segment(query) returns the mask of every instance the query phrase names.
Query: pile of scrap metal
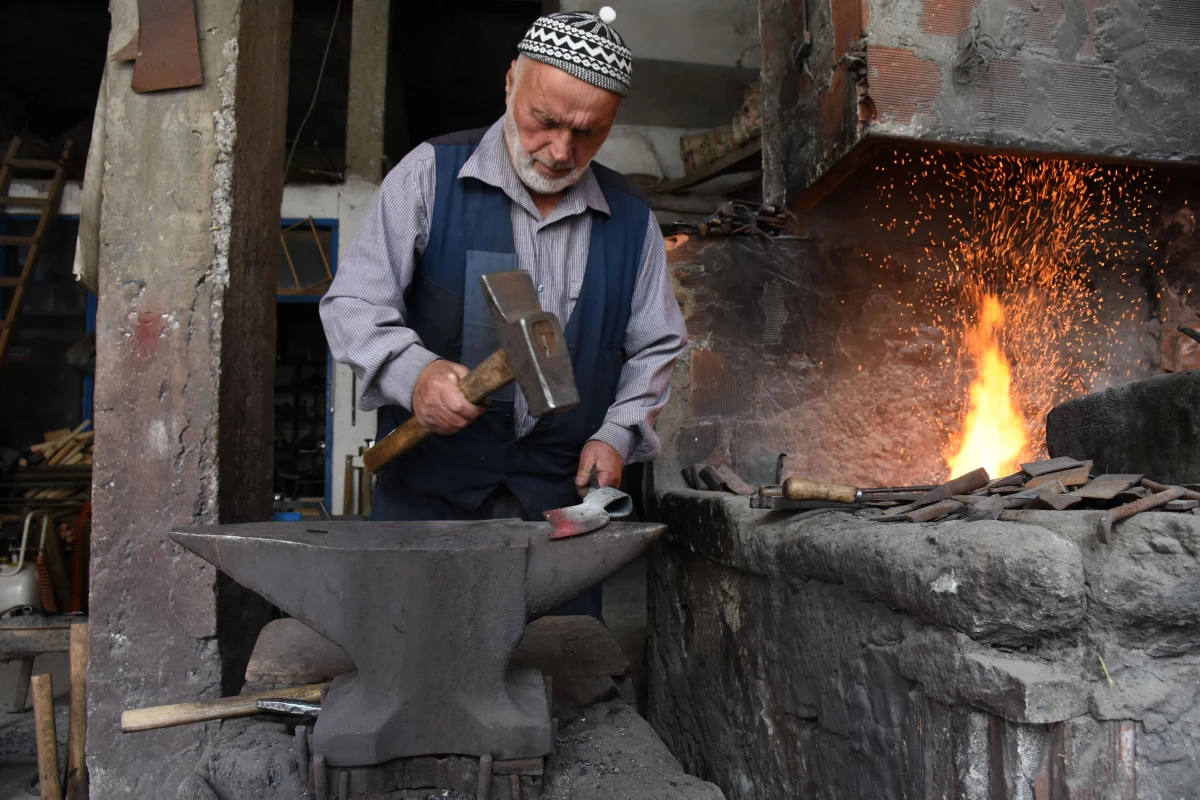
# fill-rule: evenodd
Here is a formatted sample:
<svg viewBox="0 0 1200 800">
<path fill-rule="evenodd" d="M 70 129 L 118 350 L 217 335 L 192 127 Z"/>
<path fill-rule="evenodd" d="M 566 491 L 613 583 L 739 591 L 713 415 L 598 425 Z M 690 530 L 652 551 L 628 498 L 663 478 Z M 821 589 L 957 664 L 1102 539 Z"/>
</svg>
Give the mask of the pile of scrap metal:
<svg viewBox="0 0 1200 800">
<path fill-rule="evenodd" d="M 920 522 L 954 517 L 999 519 L 1003 511 L 1019 509 L 1052 510 L 1099 510 L 1098 533 L 1102 542 L 1110 543 L 1113 524 L 1142 512 L 1151 510 L 1200 514 L 1200 485 L 1167 486 L 1137 474 L 1093 474 L 1093 462 L 1061 457 L 1043 461 L 1023 464 L 1020 472 L 987 483 L 968 492 L 951 494 L 930 503 L 916 503 L 893 509 L 877 520 Z"/>
<path fill-rule="evenodd" d="M 1200 515 L 1200 485 L 1167 486 L 1138 474 L 1093 474 L 1093 462 L 1065 457 L 1023 464 L 1020 472 L 993 480 L 982 467 L 939 486 L 867 488 L 821 483 L 790 474 L 787 455 L 780 455 L 777 485 L 761 487 L 750 500 L 752 507 L 775 510 L 801 510 L 817 508 L 874 509 L 872 519 L 879 522 L 925 523 L 953 519 L 974 521 L 1003 519 L 1004 512 L 1022 510 L 1098 510 L 1097 531 L 1101 542 L 1110 543 L 1114 523 L 1150 510 Z"/>
<path fill-rule="evenodd" d="M 728 453 L 720 447 L 711 453 L 703 462 L 688 465 L 681 472 L 686 484 L 693 489 L 726 492 L 743 496 L 752 496 L 756 489 L 739 476 L 730 465 Z"/>
<path fill-rule="evenodd" d="M 724 203 L 713 213 L 702 219 L 690 222 L 676 222 L 664 226 L 664 232 L 670 234 L 688 231 L 695 232 L 703 236 L 751 236 L 756 235 L 777 236 L 787 232 L 795 220 L 794 215 L 785 208 L 769 205 L 762 205 L 735 200 Z"/>
</svg>

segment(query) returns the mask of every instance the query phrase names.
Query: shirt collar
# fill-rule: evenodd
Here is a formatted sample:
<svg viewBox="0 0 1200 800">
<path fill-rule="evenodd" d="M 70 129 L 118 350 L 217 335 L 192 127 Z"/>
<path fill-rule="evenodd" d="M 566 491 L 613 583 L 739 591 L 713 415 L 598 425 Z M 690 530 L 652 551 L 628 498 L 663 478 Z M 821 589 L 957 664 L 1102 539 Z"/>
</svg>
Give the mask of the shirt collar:
<svg viewBox="0 0 1200 800">
<path fill-rule="evenodd" d="M 476 149 L 458 173 L 459 178 L 474 178 L 502 190 L 513 201 L 540 220 L 541 216 L 526 187 L 520 180 L 511 162 L 504 134 L 504 119 L 502 118 L 489 128 Z M 583 213 L 588 208 L 611 217 L 611 210 L 590 164 L 580 180 L 566 191 L 555 208 L 542 224 L 548 224 L 559 219 Z"/>
</svg>

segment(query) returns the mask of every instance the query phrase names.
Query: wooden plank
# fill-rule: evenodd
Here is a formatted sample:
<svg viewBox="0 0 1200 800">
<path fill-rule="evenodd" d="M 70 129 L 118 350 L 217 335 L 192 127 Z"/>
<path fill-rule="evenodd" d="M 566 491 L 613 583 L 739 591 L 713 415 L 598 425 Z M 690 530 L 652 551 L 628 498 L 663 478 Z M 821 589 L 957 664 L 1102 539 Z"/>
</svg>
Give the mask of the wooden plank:
<svg viewBox="0 0 1200 800">
<path fill-rule="evenodd" d="M 0 206 L 35 207 L 46 206 L 49 202 L 48 198 L 36 196 L 24 197 L 0 196 Z"/>
<path fill-rule="evenodd" d="M 762 145 L 762 138 L 757 138 L 739 148 L 724 155 L 713 162 L 678 179 L 660 182 L 645 189 L 645 194 L 664 194 L 688 188 L 706 182 L 727 172 L 733 171 L 744 162 L 761 155 Z"/>
<path fill-rule="evenodd" d="M 46 628 L 8 629 L 0 630 L 0 662 L 4 662 L 54 652 L 69 652 L 70 626 L 64 625 L 60 627 Z"/>
<path fill-rule="evenodd" d="M 35 240 L 33 236 L 9 235 L 0 235 L 0 246 L 27 246 L 32 244 Z"/>
<path fill-rule="evenodd" d="M 37 159 L 5 158 L 5 164 L 13 169 L 51 171 L 56 170 L 60 165 L 56 162 L 51 160 Z"/>
<path fill-rule="evenodd" d="M 60 161 L 56 166 L 47 195 L 43 198 L 33 198 L 29 200 L 22 198 L 0 197 L 0 205 L 19 206 L 24 205 L 41 206 L 42 210 L 33 237 L 34 241 L 27 249 L 20 273 L 20 280 L 14 290 L 5 314 L 4 324 L 0 329 L 0 364 L 4 360 L 11 335 L 16 326 L 21 312 L 25 289 L 34 272 L 40 253 L 40 244 L 48 229 L 60 203 L 65 175 L 65 164 L 69 157 L 73 143 L 69 139 L 64 146 Z M 11 175 L 6 164 L 5 175 Z"/>
<path fill-rule="evenodd" d="M 1021 465 L 1022 469 L 1031 477 L 1036 477 L 1049 473 L 1062 471 L 1078 467 L 1086 462 L 1065 456 L 1043 461 L 1026 463 Z"/>
<path fill-rule="evenodd" d="M 10 699 L 5 711 L 9 713 L 23 713 L 25 710 L 35 658 L 34 656 L 28 656 L 21 659 L 21 663 L 15 687 L 11 689 Z"/>
<path fill-rule="evenodd" d="M 1083 465 L 1067 470 L 1043 474 L 1030 479 L 1025 486 L 1026 490 L 1038 489 L 1056 482 L 1061 482 L 1065 487 L 1082 486 L 1089 482 L 1089 474 L 1092 468 L 1092 461 L 1087 461 Z"/>
<path fill-rule="evenodd" d="M 1087 499 L 1108 500 L 1132 486 L 1142 479 L 1142 474 L 1110 474 L 1101 475 L 1073 492 L 1076 496 Z"/>
<path fill-rule="evenodd" d="M 86 669 L 88 649 L 88 623 L 72 625 L 70 635 L 70 697 L 65 800 L 88 800 L 89 779 L 85 758 L 86 724 L 87 713 L 86 700 Z"/>
<path fill-rule="evenodd" d="M 40 791 L 41 800 L 62 800 L 62 789 L 59 771 L 57 742 L 54 717 L 52 681 L 50 674 L 41 674 L 33 677 L 32 682 Z"/>
<path fill-rule="evenodd" d="M 20 137 L 14 136 L 10 142 L 9 148 L 4 158 L 4 162 L 0 163 L 0 195 L 6 195 L 8 191 L 12 176 L 12 170 L 7 164 L 8 161 L 16 157 L 20 149 L 21 141 Z"/>
</svg>

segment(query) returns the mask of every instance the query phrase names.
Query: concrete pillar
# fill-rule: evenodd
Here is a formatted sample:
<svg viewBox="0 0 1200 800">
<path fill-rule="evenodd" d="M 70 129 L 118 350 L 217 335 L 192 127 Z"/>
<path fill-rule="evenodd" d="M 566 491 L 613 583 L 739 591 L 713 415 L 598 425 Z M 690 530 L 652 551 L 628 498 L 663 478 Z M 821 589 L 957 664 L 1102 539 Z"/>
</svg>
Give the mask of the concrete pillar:
<svg viewBox="0 0 1200 800">
<path fill-rule="evenodd" d="M 384 128 L 388 58 L 390 0 L 353 0 L 347 119 L 346 160 L 347 173 L 377 184 L 381 181 L 384 155 Z"/>
<path fill-rule="evenodd" d="M 140 95 L 131 92 L 129 64 L 109 67 L 97 318 L 96 443 L 90 609 L 91 615 L 87 746 L 92 798 L 170 798 L 199 757 L 209 726 L 193 725 L 146 733 L 121 735 L 119 715 L 126 708 L 210 698 L 238 691 L 249 649 L 264 619 L 265 604 L 166 539 L 171 526 L 270 518 L 275 279 L 280 217 L 291 0 L 195 0 L 204 84 L 192 89 Z M 110 53 L 130 39 L 137 29 L 137 0 L 113 0 Z"/>
</svg>

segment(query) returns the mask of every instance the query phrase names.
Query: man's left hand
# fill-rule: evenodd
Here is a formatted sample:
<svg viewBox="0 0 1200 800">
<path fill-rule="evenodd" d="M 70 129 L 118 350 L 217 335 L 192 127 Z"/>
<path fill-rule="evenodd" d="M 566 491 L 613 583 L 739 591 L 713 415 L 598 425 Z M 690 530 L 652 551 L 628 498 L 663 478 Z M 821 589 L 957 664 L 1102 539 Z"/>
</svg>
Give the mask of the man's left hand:
<svg viewBox="0 0 1200 800">
<path fill-rule="evenodd" d="M 619 488 L 622 474 L 623 460 L 617 451 L 606 443 L 596 440 L 589 440 L 582 450 L 575 482 L 580 497 L 586 496 L 589 490 L 589 483 L 594 473 L 600 487 Z"/>
</svg>

